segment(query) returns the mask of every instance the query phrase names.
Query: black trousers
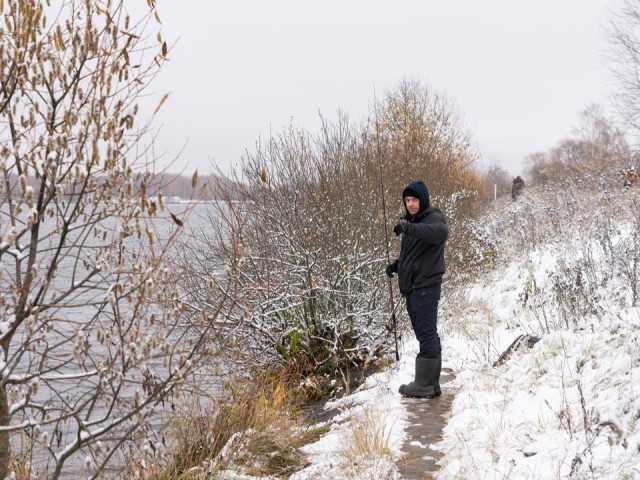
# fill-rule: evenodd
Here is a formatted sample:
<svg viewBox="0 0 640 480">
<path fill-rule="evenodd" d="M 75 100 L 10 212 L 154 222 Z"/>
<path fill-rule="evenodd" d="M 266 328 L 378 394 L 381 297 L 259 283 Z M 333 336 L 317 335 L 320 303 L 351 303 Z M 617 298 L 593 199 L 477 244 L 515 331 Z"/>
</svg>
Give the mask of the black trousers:
<svg viewBox="0 0 640 480">
<path fill-rule="evenodd" d="M 440 357 L 441 349 L 440 340 L 437 330 L 437 324 L 438 306 L 441 295 L 441 283 L 431 286 L 415 290 L 406 296 L 407 309 L 415 335 L 420 345 L 420 351 L 417 357 L 430 358 L 436 358 Z"/>
</svg>

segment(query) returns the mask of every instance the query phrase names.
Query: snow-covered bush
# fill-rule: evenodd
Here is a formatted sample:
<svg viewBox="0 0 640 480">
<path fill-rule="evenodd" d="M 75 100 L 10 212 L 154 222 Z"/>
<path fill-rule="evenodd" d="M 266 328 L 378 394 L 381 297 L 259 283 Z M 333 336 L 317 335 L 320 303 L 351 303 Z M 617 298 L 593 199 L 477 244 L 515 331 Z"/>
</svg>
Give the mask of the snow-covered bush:
<svg viewBox="0 0 640 480">
<path fill-rule="evenodd" d="M 397 255 L 400 243 L 391 230 L 404 213 L 401 192 L 408 182 L 421 178 L 429 184 L 433 206 L 441 207 L 451 220 L 450 250 L 463 249 L 466 227 L 464 220 L 477 210 L 476 178 L 467 134 L 457 118 L 453 106 L 445 99 L 413 82 L 404 82 L 375 107 L 375 118 L 368 119 L 362 127 L 356 127 L 342 114 L 335 123 L 325 122 L 316 136 L 291 127 L 244 155 L 235 178 L 237 193 L 212 207 L 211 219 L 213 238 L 209 231 L 196 233 L 189 246 L 196 268 L 184 277 L 188 285 L 184 290 L 198 302 L 208 303 L 210 297 L 220 294 L 219 284 L 208 292 L 203 281 L 189 282 L 189 278 L 203 279 L 213 271 L 233 279 L 242 300 L 226 327 L 237 339 L 249 362 L 260 363 L 278 359 L 299 364 L 302 374 L 315 374 L 320 391 L 326 390 L 318 376 L 339 374 L 346 389 L 350 386 L 353 367 L 361 368 L 395 348 L 391 315 L 388 280 L 384 274 L 386 263 Z M 395 288 L 395 279 L 391 280 L 397 303 L 403 303 Z M 405 311 L 401 304 L 397 315 L 402 320 Z M 451 256 L 464 259 L 465 253 Z"/>
<path fill-rule="evenodd" d="M 349 387 L 352 368 L 368 363 L 390 347 L 393 338 L 388 328 L 390 316 L 388 291 L 384 271 L 384 233 L 377 205 L 377 187 L 365 173 L 367 166 L 359 161 L 356 138 L 343 118 L 337 126 L 326 126 L 316 139 L 291 128 L 243 161 L 242 202 L 227 201 L 213 205 L 210 221 L 216 226 L 211 230 L 221 233 L 216 239 L 196 233 L 189 247 L 201 261 L 209 262 L 204 269 L 217 271 L 226 279 L 232 277 L 243 301 L 234 312 L 229 312 L 230 326 L 244 353 L 242 360 L 255 364 L 267 363 L 277 358 L 298 364 L 302 374 L 316 374 L 320 383 L 307 385 L 310 392 L 322 393 L 328 387 L 320 377 L 328 378 L 340 372 L 345 388 Z M 217 283 L 212 290 L 198 292 L 197 302 L 206 302 L 220 288 Z M 194 288 L 186 288 L 193 296 Z"/>
</svg>

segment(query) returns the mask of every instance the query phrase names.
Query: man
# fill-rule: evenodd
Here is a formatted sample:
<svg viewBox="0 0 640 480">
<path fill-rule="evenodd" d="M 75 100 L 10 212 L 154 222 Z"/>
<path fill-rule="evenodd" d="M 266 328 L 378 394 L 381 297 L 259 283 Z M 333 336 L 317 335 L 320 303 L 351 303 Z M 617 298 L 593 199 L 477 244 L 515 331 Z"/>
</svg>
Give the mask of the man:
<svg viewBox="0 0 640 480">
<path fill-rule="evenodd" d="M 523 189 L 524 189 L 525 183 L 523 179 L 519 176 L 518 176 L 512 180 L 512 190 L 511 195 L 513 200 L 515 201 L 517 197 L 521 194 Z"/>
<path fill-rule="evenodd" d="M 441 347 L 437 329 L 438 303 L 440 299 L 442 278 L 445 272 L 444 245 L 448 237 L 448 230 L 444 215 L 440 210 L 430 207 L 428 187 L 421 181 L 416 181 L 409 184 L 402 193 L 406 214 L 403 221 L 394 227 L 394 232 L 397 236 L 402 235 L 400 254 L 395 262 L 387 266 L 386 273 L 390 278 L 397 272 L 400 292 L 406 299 L 407 309 L 413 329 L 420 346 L 415 365 L 415 380 L 399 388 L 400 393 L 406 396 L 432 398 L 441 394 L 439 382 L 441 366 Z"/>
</svg>

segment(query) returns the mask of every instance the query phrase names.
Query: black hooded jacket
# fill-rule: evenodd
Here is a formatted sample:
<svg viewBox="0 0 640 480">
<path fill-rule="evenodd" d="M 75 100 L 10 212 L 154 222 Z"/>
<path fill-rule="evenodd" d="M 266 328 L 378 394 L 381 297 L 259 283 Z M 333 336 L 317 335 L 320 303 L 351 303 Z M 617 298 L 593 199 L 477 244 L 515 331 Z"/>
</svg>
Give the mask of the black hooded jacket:
<svg viewBox="0 0 640 480">
<path fill-rule="evenodd" d="M 400 291 L 403 296 L 417 289 L 440 283 L 445 272 L 444 246 L 448 236 L 448 230 L 444 214 L 438 209 L 430 207 L 428 188 L 421 180 L 408 184 L 403 193 L 403 203 L 406 196 L 416 196 L 420 201 L 420 209 L 414 216 L 407 211 L 405 218 L 405 232 L 402 239 L 399 257 L 392 266 L 393 271 L 397 271 Z"/>
</svg>

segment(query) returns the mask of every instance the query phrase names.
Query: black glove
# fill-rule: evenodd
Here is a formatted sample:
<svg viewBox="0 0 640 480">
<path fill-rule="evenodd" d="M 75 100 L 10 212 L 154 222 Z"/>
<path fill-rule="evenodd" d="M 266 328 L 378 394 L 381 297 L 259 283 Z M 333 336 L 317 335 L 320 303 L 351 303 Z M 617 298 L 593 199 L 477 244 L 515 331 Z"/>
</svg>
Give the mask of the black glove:
<svg viewBox="0 0 640 480">
<path fill-rule="evenodd" d="M 408 230 L 408 223 L 406 222 L 401 222 L 396 225 L 393 230 L 396 236 L 400 236 L 399 235 L 407 232 Z"/>
<path fill-rule="evenodd" d="M 393 274 L 397 272 L 397 262 L 395 262 L 393 263 L 388 265 L 385 270 L 386 275 L 391 278 L 393 277 Z"/>
</svg>

